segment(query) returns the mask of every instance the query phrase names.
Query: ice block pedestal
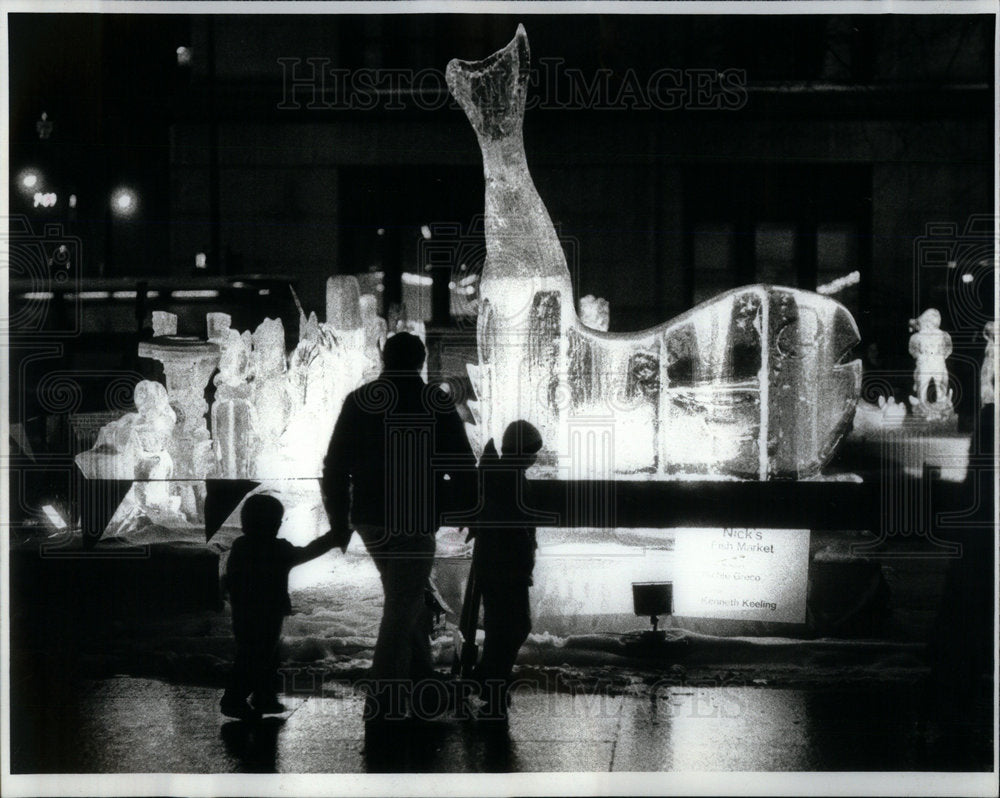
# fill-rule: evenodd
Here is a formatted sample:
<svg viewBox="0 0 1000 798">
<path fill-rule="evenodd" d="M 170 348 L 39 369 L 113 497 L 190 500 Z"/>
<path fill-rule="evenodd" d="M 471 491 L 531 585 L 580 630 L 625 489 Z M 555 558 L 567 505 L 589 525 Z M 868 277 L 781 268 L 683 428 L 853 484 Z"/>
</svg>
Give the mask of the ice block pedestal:
<svg viewBox="0 0 1000 798">
<path fill-rule="evenodd" d="M 220 359 L 220 349 L 217 344 L 192 338 L 166 336 L 139 344 L 138 356 L 159 361 L 163 364 L 167 392 L 170 404 L 178 418 L 169 449 L 174 465 L 173 476 L 178 479 L 206 477 L 211 460 L 211 438 L 205 418 L 209 406 L 204 398 L 205 388 Z"/>
</svg>

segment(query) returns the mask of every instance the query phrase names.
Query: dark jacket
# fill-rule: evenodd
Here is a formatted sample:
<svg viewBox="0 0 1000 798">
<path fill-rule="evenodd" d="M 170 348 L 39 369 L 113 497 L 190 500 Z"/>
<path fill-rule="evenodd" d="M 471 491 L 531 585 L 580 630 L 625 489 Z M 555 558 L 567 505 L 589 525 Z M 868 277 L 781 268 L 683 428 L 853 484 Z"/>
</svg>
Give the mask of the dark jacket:
<svg viewBox="0 0 1000 798">
<path fill-rule="evenodd" d="M 414 535 L 433 535 L 439 527 L 440 513 L 461 503 L 460 495 L 469 494 L 476 465 L 463 425 L 450 397 L 439 388 L 428 385 L 415 373 L 385 375 L 347 395 L 325 457 L 322 484 L 324 501 L 334 532 L 345 546 L 353 525 L 369 525 L 387 529 L 385 548 L 397 548 Z"/>
<path fill-rule="evenodd" d="M 498 584 L 533 584 L 532 575 L 535 562 L 536 531 L 526 508 L 531 507 L 530 486 L 523 468 L 507 465 L 498 455 L 492 439 L 486 445 L 479 467 L 479 481 L 483 495 L 481 517 L 487 522 L 470 526 L 470 533 L 475 539 L 473 562 L 477 578 L 482 585 Z M 501 523 L 491 522 L 498 518 L 506 519 Z"/>
<path fill-rule="evenodd" d="M 288 579 L 291 568 L 314 558 L 330 550 L 336 542 L 331 534 L 327 533 L 306 546 L 298 547 L 286 540 L 275 538 L 256 539 L 243 535 L 234 540 L 227 561 L 224 584 L 230 595 L 234 626 L 238 628 L 277 615 L 291 615 L 291 605 L 288 587 Z"/>
</svg>

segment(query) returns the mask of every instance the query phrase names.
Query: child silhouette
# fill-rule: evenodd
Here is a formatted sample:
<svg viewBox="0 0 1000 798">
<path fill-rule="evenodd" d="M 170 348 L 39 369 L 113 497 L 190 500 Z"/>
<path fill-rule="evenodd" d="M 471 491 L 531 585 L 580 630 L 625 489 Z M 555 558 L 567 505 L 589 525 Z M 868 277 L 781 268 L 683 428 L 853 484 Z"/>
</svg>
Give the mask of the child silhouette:
<svg viewBox="0 0 1000 798">
<path fill-rule="evenodd" d="M 529 487 L 525 472 L 535 461 L 543 443 L 539 431 L 527 421 L 519 420 L 510 424 L 504 432 L 500 457 L 492 440 L 487 443 L 479 465 L 484 489 L 483 515 L 487 522 L 470 530 L 474 536 L 473 566 L 482 597 L 485 635 L 481 660 L 471 676 L 486 703 L 480 718 L 505 720 L 510 703 L 511 673 L 519 650 L 531 630 L 529 596 L 536 550 L 535 527 L 527 515 Z M 495 518 L 512 519 L 501 523 L 490 523 Z"/>
<path fill-rule="evenodd" d="M 330 531 L 302 548 L 276 537 L 283 518 L 283 505 L 275 497 L 258 493 L 247 499 L 241 511 L 242 535 L 233 542 L 223 580 L 230 596 L 236 651 L 230 682 L 221 700 L 221 711 L 227 716 L 244 719 L 286 711 L 277 698 L 275 683 L 277 672 L 281 630 L 284 617 L 291 613 L 288 579 L 291 568 L 326 553 L 338 543 Z M 246 701 L 253 694 L 253 707 Z"/>
</svg>

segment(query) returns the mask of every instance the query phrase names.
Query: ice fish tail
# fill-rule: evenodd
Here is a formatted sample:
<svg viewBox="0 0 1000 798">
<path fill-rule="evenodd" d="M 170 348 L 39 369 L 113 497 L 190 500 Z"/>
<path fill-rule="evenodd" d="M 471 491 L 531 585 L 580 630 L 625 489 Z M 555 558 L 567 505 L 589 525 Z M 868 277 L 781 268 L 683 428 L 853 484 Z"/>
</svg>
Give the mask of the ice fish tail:
<svg viewBox="0 0 1000 798">
<path fill-rule="evenodd" d="M 450 91 L 464 111 L 476 133 L 483 157 L 485 184 L 485 226 L 487 253 L 483 280 L 531 277 L 569 280 L 565 257 L 548 213 L 534 186 L 526 161 L 522 132 L 530 62 L 529 44 L 523 26 L 519 25 L 513 40 L 502 49 L 480 61 L 451 60 L 447 66 L 446 78 Z"/>
</svg>

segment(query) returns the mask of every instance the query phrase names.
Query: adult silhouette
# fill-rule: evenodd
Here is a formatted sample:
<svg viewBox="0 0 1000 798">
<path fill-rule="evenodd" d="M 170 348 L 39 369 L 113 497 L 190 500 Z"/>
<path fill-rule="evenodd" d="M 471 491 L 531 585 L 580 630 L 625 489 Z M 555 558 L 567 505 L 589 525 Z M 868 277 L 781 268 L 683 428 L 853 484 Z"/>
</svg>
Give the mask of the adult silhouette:
<svg viewBox="0 0 1000 798">
<path fill-rule="evenodd" d="M 449 395 L 440 388 L 427 385 L 419 375 L 427 353 L 419 337 L 400 332 L 387 340 L 382 353 L 383 371 L 377 379 L 348 394 L 335 427 L 324 463 L 323 494 L 333 533 L 345 549 L 353 529 L 359 533 L 379 572 L 385 598 L 371 672 L 373 688 L 366 702 L 366 720 L 391 719 L 404 716 L 415 680 L 441 678 L 432 668 L 429 637 L 430 617 L 425 595 L 433 563 L 438 518 L 446 492 L 472 479 L 477 465 L 460 418 Z"/>
</svg>

